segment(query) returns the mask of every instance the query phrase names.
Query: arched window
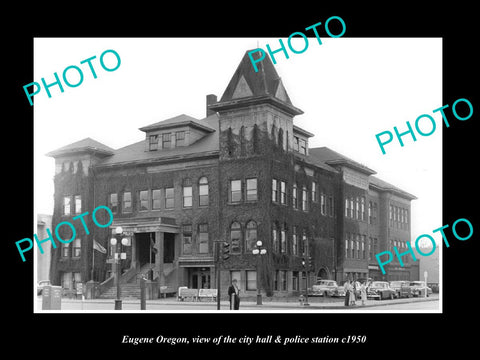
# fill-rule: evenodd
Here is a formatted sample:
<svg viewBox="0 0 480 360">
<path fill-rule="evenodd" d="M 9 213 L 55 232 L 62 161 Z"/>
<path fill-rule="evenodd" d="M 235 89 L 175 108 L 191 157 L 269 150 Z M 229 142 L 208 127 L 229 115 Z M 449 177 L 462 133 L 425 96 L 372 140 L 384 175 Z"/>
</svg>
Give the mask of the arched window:
<svg viewBox="0 0 480 360">
<path fill-rule="evenodd" d="M 230 235 L 231 247 L 230 252 L 233 254 L 239 254 L 241 251 L 240 245 L 242 237 L 240 224 L 237 222 L 233 222 L 231 225 L 230 231 Z"/>
<path fill-rule="evenodd" d="M 205 177 L 201 177 L 199 180 L 198 184 L 199 192 L 199 206 L 208 206 L 209 204 L 209 194 L 208 179 Z"/>
<path fill-rule="evenodd" d="M 284 147 L 283 142 L 284 144 L 283 137 L 283 130 L 281 127 L 278 132 L 278 144 L 281 149 L 285 148 Z"/>
<path fill-rule="evenodd" d="M 245 247 L 246 251 L 250 252 L 256 247 L 257 237 L 257 225 L 255 221 L 250 221 L 246 224 L 245 241 Z"/>
</svg>

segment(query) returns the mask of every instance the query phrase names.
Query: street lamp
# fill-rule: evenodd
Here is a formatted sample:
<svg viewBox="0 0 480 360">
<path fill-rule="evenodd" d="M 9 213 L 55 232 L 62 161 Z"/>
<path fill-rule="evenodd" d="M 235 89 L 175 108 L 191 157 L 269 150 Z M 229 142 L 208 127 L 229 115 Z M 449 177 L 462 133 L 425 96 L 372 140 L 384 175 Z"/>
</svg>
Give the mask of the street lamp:
<svg viewBox="0 0 480 360">
<path fill-rule="evenodd" d="M 257 281 L 257 305 L 262 305 L 262 300 L 261 289 L 259 272 L 260 270 L 260 265 L 261 255 L 265 255 L 267 252 L 266 248 L 262 247 L 262 241 L 258 240 L 256 243 L 256 248 L 253 249 L 252 252 L 253 255 L 258 255 L 257 260 L 257 269 L 256 273 Z"/>
<path fill-rule="evenodd" d="M 120 286 L 121 264 L 121 258 L 125 257 L 126 253 L 121 253 L 121 244 L 126 245 L 128 244 L 128 239 L 122 236 L 123 232 L 123 228 L 119 225 L 115 230 L 115 237 L 110 240 L 111 245 L 116 247 L 114 257 L 114 261 L 116 265 L 115 273 L 116 293 L 115 306 L 115 310 L 122 310 L 121 290 Z"/>
</svg>

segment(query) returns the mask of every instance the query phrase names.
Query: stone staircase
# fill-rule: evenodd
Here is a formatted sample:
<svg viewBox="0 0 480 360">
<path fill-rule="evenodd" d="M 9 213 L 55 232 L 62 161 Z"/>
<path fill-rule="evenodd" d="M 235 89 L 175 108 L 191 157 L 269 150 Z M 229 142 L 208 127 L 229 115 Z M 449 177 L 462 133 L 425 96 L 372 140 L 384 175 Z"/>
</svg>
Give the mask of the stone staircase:
<svg viewBox="0 0 480 360">
<path fill-rule="evenodd" d="M 121 298 L 123 299 L 128 298 L 132 298 L 139 299 L 140 297 L 140 284 L 136 282 L 131 282 L 133 283 L 129 283 L 121 284 Z M 105 299 L 112 299 L 116 298 L 117 290 L 116 286 L 110 286 L 106 291 L 102 293 L 99 297 Z"/>
<path fill-rule="evenodd" d="M 131 298 L 140 299 L 140 278 L 142 275 L 146 275 L 153 265 L 145 264 L 138 270 L 131 269 L 122 275 L 120 280 L 121 298 Z M 174 286 L 176 282 L 176 270 L 173 263 L 171 264 L 164 264 L 165 285 L 167 288 L 164 292 L 173 293 L 177 290 Z M 116 298 L 117 289 L 113 281 L 111 281 L 109 286 L 100 294 L 99 298 L 108 299 L 112 299 Z"/>
</svg>

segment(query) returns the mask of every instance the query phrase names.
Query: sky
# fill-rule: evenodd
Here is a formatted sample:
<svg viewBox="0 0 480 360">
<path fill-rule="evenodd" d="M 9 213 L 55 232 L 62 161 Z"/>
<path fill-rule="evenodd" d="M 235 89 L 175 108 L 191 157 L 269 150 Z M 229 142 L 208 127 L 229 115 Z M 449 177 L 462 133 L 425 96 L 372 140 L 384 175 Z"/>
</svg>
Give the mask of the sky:
<svg viewBox="0 0 480 360">
<path fill-rule="evenodd" d="M 289 60 L 281 52 L 276 54 L 276 69 L 294 106 L 303 110 L 305 114 L 295 117 L 294 124 L 314 134 L 309 143 L 310 148 L 325 146 L 369 167 L 377 172 L 376 176 L 416 196 L 417 200 L 412 201 L 412 240 L 422 234 L 431 234 L 440 244 L 442 235 L 431 231 L 442 226 L 442 116 L 432 111 L 442 106 L 442 38 L 325 38 L 320 46 L 315 38 L 310 38 L 307 50 L 300 54 L 289 53 Z M 34 43 L 34 81 L 40 83 L 43 77 L 47 84 L 54 82 L 54 71 L 61 78 L 65 68 L 73 64 L 83 70 L 84 80 L 78 87 L 65 87 L 62 94 L 57 86 L 50 87 L 51 99 L 43 88 L 34 98 L 34 213 L 53 214 L 53 195 L 54 159 L 46 156 L 48 152 L 88 137 L 116 149 L 144 139 L 144 134 L 138 128 L 185 113 L 199 119 L 205 118 L 205 98 L 207 94 L 216 94 L 220 99 L 246 50 L 269 45 L 273 50 L 280 46 L 277 38 L 35 38 Z M 413 141 L 410 135 L 403 136 L 404 147 L 395 139 L 385 147 L 387 153 L 383 155 L 374 135 L 384 131 L 392 132 L 395 125 L 401 132 L 407 130 L 407 120 L 414 128 L 415 120 L 424 113 L 435 118 L 437 126 L 433 135 L 424 137 L 416 133 L 417 141 Z M 117 70 L 108 73 L 100 66 L 100 54 L 111 49 L 119 54 L 122 62 Z M 79 63 L 96 55 L 92 62 L 98 78 L 94 79 L 88 65 Z M 106 66 L 115 67 L 116 61 L 111 53 L 104 57 Z M 68 70 L 68 81 L 77 83 L 76 70 Z M 293 47 L 300 50 L 303 46 L 301 39 L 294 39 Z M 431 124 L 421 122 L 420 127 L 425 133 L 431 128 Z"/>
</svg>

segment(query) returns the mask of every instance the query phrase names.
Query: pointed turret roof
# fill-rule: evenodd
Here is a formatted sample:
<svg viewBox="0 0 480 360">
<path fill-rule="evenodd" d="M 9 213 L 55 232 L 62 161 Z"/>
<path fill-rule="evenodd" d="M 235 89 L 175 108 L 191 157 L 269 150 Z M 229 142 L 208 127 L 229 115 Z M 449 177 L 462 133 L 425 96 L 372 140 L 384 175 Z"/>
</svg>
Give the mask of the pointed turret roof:
<svg viewBox="0 0 480 360">
<path fill-rule="evenodd" d="M 293 105 L 273 64 L 268 56 L 256 64 L 259 71 L 255 72 L 249 55 L 248 54 L 251 50 L 247 50 L 244 55 L 229 83 L 219 102 L 208 106 L 214 111 L 261 102 L 268 102 L 273 104 L 294 115 L 302 114 L 304 112 Z M 255 60 L 261 56 L 259 51 L 251 53 Z"/>
</svg>

